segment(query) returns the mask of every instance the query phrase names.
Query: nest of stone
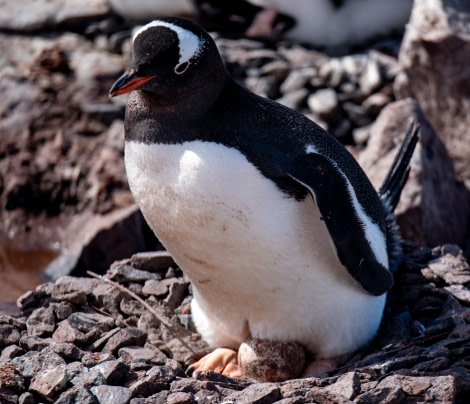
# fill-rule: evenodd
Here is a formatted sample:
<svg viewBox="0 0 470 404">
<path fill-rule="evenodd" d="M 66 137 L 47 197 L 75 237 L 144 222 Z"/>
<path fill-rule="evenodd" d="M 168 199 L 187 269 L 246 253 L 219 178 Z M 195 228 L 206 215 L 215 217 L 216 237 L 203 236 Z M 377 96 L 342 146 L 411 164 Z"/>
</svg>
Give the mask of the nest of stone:
<svg viewBox="0 0 470 404">
<path fill-rule="evenodd" d="M 340 368 L 321 378 L 296 379 L 278 383 L 261 383 L 247 379 L 231 379 L 212 372 L 203 372 L 195 378 L 186 376 L 186 368 L 210 350 L 194 329 L 190 315 L 191 284 L 166 252 L 140 253 L 127 260 L 114 263 L 105 275 L 85 278 L 65 277 L 43 285 L 19 298 L 20 316 L 0 316 L 0 402 L 15 402 L 96 403 L 113 402 L 138 404 L 143 403 L 200 403 L 243 402 L 258 403 L 351 402 L 363 403 L 378 402 L 466 402 L 470 394 L 470 308 L 470 290 L 464 286 L 470 282 L 469 267 L 458 248 L 450 245 L 434 249 L 421 249 L 407 245 L 407 259 L 396 275 L 396 282 L 389 296 L 383 323 L 375 340 L 368 348 L 358 353 Z"/>
</svg>

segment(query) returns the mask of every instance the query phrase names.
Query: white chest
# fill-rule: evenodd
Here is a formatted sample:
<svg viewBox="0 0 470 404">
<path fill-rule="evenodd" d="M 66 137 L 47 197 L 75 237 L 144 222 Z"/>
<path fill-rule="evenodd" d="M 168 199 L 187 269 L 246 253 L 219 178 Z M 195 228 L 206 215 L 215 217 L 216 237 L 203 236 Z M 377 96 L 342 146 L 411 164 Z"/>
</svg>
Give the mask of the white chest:
<svg viewBox="0 0 470 404">
<path fill-rule="evenodd" d="M 347 339 L 356 338 L 350 327 L 356 327 L 357 319 L 350 313 L 361 314 L 367 324 L 363 333 L 370 335 L 380 322 L 384 297 L 377 306 L 373 304 L 375 298 L 367 295 L 359 288 L 339 262 L 326 230 L 315 205 L 310 197 L 299 203 L 280 192 L 276 185 L 260 173 L 238 150 L 210 142 L 192 141 L 177 145 L 145 144 L 133 142 L 126 143 L 125 154 L 126 168 L 130 186 L 136 200 L 151 228 L 192 282 L 198 304 L 199 330 L 208 329 L 206 338 L 215 345 L 225 343 L 221 335 L 229 335 L 235 340 L 243 339 L 246 328 L 253 336 L 302 341 L 314 351 L 337 351 L 338 347 L 330 347 L 331 321 L 342 321 L 343 332 L 335 331 L 336 339 L 344 346 L 348 345 Z M 207 322 L 219 325 L 223 331 L 215 331 Z"/>
</svg>

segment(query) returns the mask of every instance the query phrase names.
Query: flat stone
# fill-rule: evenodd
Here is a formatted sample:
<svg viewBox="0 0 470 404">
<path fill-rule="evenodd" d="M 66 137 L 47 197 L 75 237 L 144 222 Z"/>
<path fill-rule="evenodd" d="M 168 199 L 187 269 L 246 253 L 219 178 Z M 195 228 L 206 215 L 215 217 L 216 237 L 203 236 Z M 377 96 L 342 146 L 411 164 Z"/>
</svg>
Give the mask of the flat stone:
<svg viewBox="0 0 470 404">
<path fill-rule="evenodd" d="M 115 359 L 116 358 L 112 355 L 108 353 L 96 352 L 91 352 L 89 353 L 85 353 L 81 361 L 85 366 L 90 367 L 96 366 L 98 364 L 111 360 Z"/>
<path fill-rule="evenodd" d="M 111 270 L 107 273 L 111 280 L 125 280 L 129 282 L 144 282 L 151 279 L 157 279 L 157 274 L 147 271 L 140 270 L 127 265 L 116 265 L 111 267 Z"/>
<path fill-rule="evenodd" d="M 162 280 L 164 281 L 152 279 L 146 281 L 142 290 L 142 294 L 143 293 L 147 295 L 163 296 L 167 294 L 169 290 L 169 284 L 168 280 Z"/>
<path fill-rule="evenodd" d="M 84 333 L 88 333 L 93 330 L 95 330 L 99 333 L 108 331 L 115 326 L 115 321 L 112 317 L 103 315 L 98 313 L 88 313 L 78 312 L 71 314 L 68 318 L 68 320 L 73 327 L 80 331 Z"/>
<path fill-rule="evenodd" d="M 94 386 L 89 389 L 97 399 L 100 404 L 117 404 L 115 403 L 124 404 L 128 404 L 132 397 L 132 392 L 128 388 L 117 386 Z"/>
<path fill-rule="evenodd" d="M 119 349 L 118 353 L 120 358 L 127 362 L 135 361 L 140 362 L 140 361 L 159 365 L 163 365 L 168 358 L 165 354 L 158 349 L 154 347 L 137 347 L 130 346 Z"/>
<path fill-rule="evenodd" d="M 178 392 L 174 393 L 170 393 L 167 398 L 167 403 L 170 404 L 191 404 L 196 402 L 193 394 L 192 393 L 182 392 Z"/>
<path fill-rule="evenodd" d="M 101 352 L 105 353 L 109 353 L 116 354 L 119 348 L 131 345 L 144 346 L 146 338 L 146 334 L 137 328 L 132 327 L 128 327 L 120 330 L 109 339 Z"/>
<path fill-rule="evenodd" d="M 177 266 L 173 258 L 168 251 L 158 251 L 154 252 L 143 252 L 132 255 L 130 264 L 134 267 L 145 271 L 154 272 L 165 271 L 171 266 Z"/>
</svg>

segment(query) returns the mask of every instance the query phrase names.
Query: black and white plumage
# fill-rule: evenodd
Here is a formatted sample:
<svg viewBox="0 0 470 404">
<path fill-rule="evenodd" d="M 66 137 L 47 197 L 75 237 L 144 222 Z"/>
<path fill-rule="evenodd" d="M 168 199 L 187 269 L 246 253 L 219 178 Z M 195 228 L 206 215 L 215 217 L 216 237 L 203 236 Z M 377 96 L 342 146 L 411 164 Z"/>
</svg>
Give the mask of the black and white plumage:
<svg viewBox="0 0 470 404">
<path fill-rule="evenodd" d="M 125 121 L 125 163 L 131 190 L 149 225 L 193 284 L 192 316 L 198 330 L 212 346 L 236 348 L 249 336 L 271 340 L 300 342 L 318 358 L 329 358 L 349 353 L 368 343 L 374 336 L 380 324 L 387 292 L 393 283 L 390 262 L 397 260 L 396 231 L 393 221 L 367 177 L 352 156 L 335 139 L 306 117 L 281 105 L 253 94 L 235 82 L 226 70 L 213 40 L 198 24 L 177 17 L 150 22 L 135 33 L 133 41 L 133 57 L 130 68 L 116 81 L 110 91 L 111 97 L 130 92 Z M 382 190 L 386 196 L 401 181 L 394 180 Z M 396 165 L 407 166 L 406 158 L 402 158 Z"/>
</svg>

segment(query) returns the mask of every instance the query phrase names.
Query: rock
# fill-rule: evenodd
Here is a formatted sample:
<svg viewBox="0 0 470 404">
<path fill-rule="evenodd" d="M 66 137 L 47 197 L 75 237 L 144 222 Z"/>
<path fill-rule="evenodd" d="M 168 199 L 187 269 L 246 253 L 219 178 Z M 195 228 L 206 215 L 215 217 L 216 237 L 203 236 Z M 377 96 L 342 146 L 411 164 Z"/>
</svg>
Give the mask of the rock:
<svg viewBox="0 0 470 404">
<path fill-rule="evenodd" d="M 146 281 L 142 290 L 142 292 L 146 295 L 153 295 L 158 297 L 167 295 L 169 290 L 169 285 L 171 284 L 172 280 L 169 282 L 166 280 L 159 281 L 157 280 L 151 279 Z"/>
<path fill-rule="evenodd" d="M 0 18 L 0 26 L 3 30 L 12 31 L 39 31 L 57 26 L 67 26 L 72 27 L 77 25 L 85 20 L 90 20 L 103 17 L 109 14 L 110 8 L 107 0 L 97 0 L 87 1 L 87 7 L 82 7 L 72 0 L 37 1 L 33 0 L 25 0 L 25 3 L 6 2 L 2 4 L 2 14 Z M 24 13 L 24 7 L 28 9 L 28 13 Z"/>
<path fill-rule="evenodd" d="M 118 349 L 127 345 L 132 345 L 143 346 L 145 342 L 146 338 L 146 334 L 137 328 L 132 327 L 128 327 L 120 330 L 109 339 L 105 345 L 102 351 L 105 353 L 110 353 L 114 354 L 117 353 Z"/>
<path fill-rule="evenodd" d="M 257 383 L 251 385 L 242 391 L 240 392 L 234 393 L 228 397 L 228 400 L 232 400 L 235 402 L 240 403 L 244 402 L 256 404 L 267 404 L 275 402 L 281 398 L 280 389 L 276 384 L 272 383 Z"/>
<path fill-rule="evenodd" d="M 51 303 L 49 307 L 51 308 L 55 316 L 59 321 L 63 320 L 67 318 L 74 312 L 74 308 L 72 304 L 68 302 L 64 301 L 57 303 Z"/>
<path fill-rule="evenodd" d="M 37 394 L 46 399 L 52 399 L 58 396 L 64 389 L 68 380 L 65 361 L 61 357 L 50 350 L 46 349 L 41 351 L 35 359 L 34 372 L 29 389 L 33 393 Z"/>
<path fill-rule="evenodd" d="M 73 235 L 74 242 L 44 270 L 45 279 L 55 280 L 64 275 L 85 275 L 87 269 L 102 274 L 114 261 L 122 259 L 146 248 L 146 241 L 142 231 L 146 227 L 139 211 L 134 205 L 105 215 L 97 215 L 93 217 L 77 217 L 68 227 L 67 232 Z"/>
<path fill-rule="evenodd" d="M 14 358 L 23 354 L 24 350 L 18 346 L 12 344 L 2 349 L 0 356 L 0 362 L 9 362 Z"/>
<path fill-rule="evenodd" d="M 449 285 L 461 285 L 470 283 L 470 267 L 464 257 L 457 257 L 451 254 L 447 254 L 427 263 L 429 269 L 436 275 L 443 280 Z"/>
<path fill-rule="evenodd" d="M 9 346 L 9 345 L 18 344 L 20 339 L 20 331 L 15 327 L 11 325 L 7 324 L 0 324 L 0 348 L 3 348 Z"/>
<path fill-rule="evenodd" d="M 18 404 L 35 404 L 35 400 L 33 395 L 31 393 L 27 392 L 25 393 L 23 393 L 18 399 Z"/>
<path fill-rule="evenodd" d="M 24 383 L 25 383 L 23 375 L 19 371 L 17 367 L 10 364 L 0 367 L 0 390 L 5 389 L 10 389 L 16 391 L 21 391 L 24 387 Z"/>
<path fill-rule="evenodd" d="M 59 323 L 57 328 L 53 334 L 52 337 L 54 340 L 65 343 L 72 343 L 76 344 L 80 346 L 85 346 L 89 344 L 93 341 L 98 337 L 98 332 L 92 330 L 87 333 L 81 331 L 74 327 L 72 323 L 68 320 L 64 320 Z"/>
<path fill-rule="evenodd" d="M 12 390 L 8 389 L 0 389 L 0 400 L 3 400 L 0 402 L 7 404 L 16 404 L 18 401 L 18 395 L 13 392 Z"/>
<path fill-rule="evenodd" d="M 141 378 L 136 382 L 129 387 L 132 392 L 134 396 L 148 396 L 153 394 L 161 390 L 169 388 L 170 384 L 177 376 L 182 374 L 182 369 L 175 369 L 170 366 L 158 366 L 153 368 L 146 372 L 145 376 Z"/>
<path fill-rule="evenodd" d="M 131 260 L 131 265 L 136 268 L 146 271 L 154 273 L 162 271 L 166 271 L 168 267 L 177 266 L 172 256 L 166 251 L 153 251 L 151 252 L 142 252 L 132 255 Z"/>
<path fill-rule="evenodd" d="M 151 272 L 141 270 L 125 264 L 121 264 L 120 262 L 116 262 L 111 266 L 110 277 L 111 280 L 125 280 L 128 282 L 145 282 L 145 281 L 158 279 L 157 275 Z"/>
<path fill-rule="evenodd" d="M 170 393 L 166 399 L 168 404 L 191 404 L 196 403 L 195 399 L 193 394 L 184 392 L 178 392 L 176 393 Z"/>
<path fill-rule="evenodd" d="M 132 397 L 132 393 L 128 388 L 117 386 L 94 386 L 90 388 L 91 393 L 95 396 L 99 403 L 100 404 L 117 404 L 115 403 L 123 404 L 128 404 Z"/>
<path fill-rule="evenodd" d="M 55 327 L 55 323 L 54 314 L 51 308 L 45 308 L 41 307 L 33 311 L 33 312 L 28 318 L 26 323 L 28 334 L 34 336 L 38 336 L 51 335 L 54 331 Z"/>
<path fill-rule="evenodd" d="M 411 162 L 410 176 L 401 196 L 401 200 L 396 209 L 397 222 L 404 238 L 412 240 L 420 244 L 433 246 L 450 242 L 463 245 L 466 239 L 467 224 L 470 217 L 470 202 L 469 192 L 459 183 L 455 181 L 452 161 L 448 155 L 444 146 L 430 126 L 416 102 L 410 99 L 406 99 L 391 104 L 383 109 L 376 122 L 372 125 L 368 146 L 359 156 L 358 161 L 369 177 L 375 188 L 379 188 L 394 158 L 400 143 L 413 119 L 417 119 L 420 124 L 420 139 Z"/>
<path fill-rule="evenodd" d="M 314 94 L 308 96 L 307 103 L 312 113 L 319 117 L 319 118 L 328 122 L 332 120 L 336 117 L 338 105 L 338 101 L 336 93 L 333 89 L 329 88 L 317 90 Z"/>
<path fill-rule="evenodd" d="M 73 313 L 69 316 L 67 320 L 71 323 L 71 325 L 82 332 L 88 333 L 92 331 L 95 331 L 100 334 L 114 328 L 115 324 L 115 321 L 112 317 L 97 313 L 89 312 L 91 313 L 85 313 L 79 312 L 77 313 Z"/>
<path fill-rule="evenodd" d="M 285 95 L 304 88 L 309 81 L 311 77 L 315 76 L 315 70 L 299 69 L 301 70 L 292 70 L 289 74 L 285 79 L 281 85 L 280 88 L 281 93 Z"/>
<path fill-rule="evenodd" d="M 103 377 L 106 384 L 113 385 L 117 386 L 122 384 L 125 378 L 129 371 L 129 366 L 126 364 L 118 360 L 110 360 L 99 364 L 93 367 L 93 370 L 99 371 Z"/>
<path fill-rule="evenodd" d="M 250 338 L 242 343 L 238 352 L 238 362 L 245 376 L 264 382 L 277 382 L 295 378 L 299 376 L 303 369 L 305 364 L 305 351 L 304 347 L 297 343 L 288 343 Z"/>
<path fill-rule="evenodd" d="M 137 347 L 128 346 L 118 350 L 119 357 L 123 358 L 127 362 L 143 362 L 160 365 L 163 365 L 168 359 L 166 355 L 158 349 L 152 346 L 146 347 Z"/>
<path fill-rule="evenodd" d="M 382 92 L 372 94 L 363 101 L 362 105 L 366 113 L 370 115 L 377 116 L 382 109 L 391 102 L 390 96 Z"/>
<path fill-rule="evenodd" d="M 455 396 L 454 380 L 452 376 L 430 377 L 425 377 L 411 378 L 407 376 L 393 375 L 386 378 L 379 383 L 377 387 L 377 393 L 373 395 L 367 393 L 360 395 L 356 401 L 359 403 L 365 403 L 372 399 L 375 402 L 387 403 L 408 401 L 411 402 L 418 402 L 421 400 L 426 400 L 425 402 L 453 403 Z"/>
<path fill-rule="evenodd" d="M 75 345 L 71 343 L 57 342 L 50 345 L 51 350 L 52 350 L 63 358 L 67 360 L 81 360 L 85 356 L 85 352 L 80 349 Z"/>
<path fill-rule="evenodd" d="M 378 63 L 374 59 L 370 58 L 367 61 L 367 62 L 360 78 L 360 89 L 362 93 L 366 94 L 370 94 L 382 84 L 380 69 Z"/>
<path fill-rule="evenodd" d="M 470 145 L 468 141 L 468 129 L 470 122 L 468 111 L 470 107 L 470 95 L 468 88 L 470 73 L 467 67 L 470 56 L 470 3 L 451 0 L 426 0 L 415 2 L 400 52 L 399 61 L 402 71 L 395 81 L 395 93 L 398 98 L 413 97 L 418 101 L 431 125 L 445 144 L 455 163 L 457 178 L 462 181 L 470 179 L 470 167 L 468 163 L 470 156 Z M 460 217 L 457 213 L 453 216 Z"/>
<path fill-rule="evenodd" d="M 96 398 L 91 391 L 89 386 L 84 385 L 82 386 L 77 386 L 70 389 L 62 393 L 58 399 L 53 403 L 56 404 L 100 404 Z"/>
<path fill-rule="evenodd" d="M 295 91 L 288 93 L 281 97 L 276 100 L 279 103 L 284 105 L 289 108 L 299 110 L 304 104 L 308 96 L 309 92 L 306 88 L 302 88 Z"/>
<path fill-rule="evenodd" d="M 40 351 L 50 346 L 50 344 L 56 342 L 51 338 L 43 338 L 32 336 L 27 335 L 23 335 L 20 339 L 19 344 L 24 350 Z"/>
<path fill-rule="evenodd" d="M 359 127 L 363 127 L 370 124 L 372 119 L 366 112 L 363 105 L 359 105 L 352 102 L 344 102 L 342 105 L 345 112 L 349 119 L 354 125 Z"/>
<path fill-rule="evenodd" d="M 336 394 L 349 400 L 354 400 L 356 396 L 360 393 L 361 389 L 360 376 L 355 372 L 349 372 L 339 377 L 337 381 L 333 384 L 325 388 L 329 392 Z"/>
<path fill-rule="evenodd" d="M 169 289 L 169 293 L 164 302 L 168 309 L 172 312 L 180 305 L 187 294 L 188 283 L 183 281 L 181 282 L 177 281 L 173 281 L 170 285 Z"/>
</svg>

